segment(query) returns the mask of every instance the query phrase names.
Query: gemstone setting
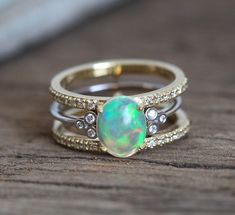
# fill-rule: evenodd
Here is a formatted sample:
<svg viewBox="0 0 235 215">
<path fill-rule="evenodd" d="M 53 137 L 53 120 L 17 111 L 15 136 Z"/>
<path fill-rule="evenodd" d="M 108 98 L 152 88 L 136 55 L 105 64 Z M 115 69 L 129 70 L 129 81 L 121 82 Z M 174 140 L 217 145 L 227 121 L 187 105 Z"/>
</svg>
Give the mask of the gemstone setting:
<svg viewBox="0 0 235 215">
<path fill-rule="evenodd" d="M 97 134 L 101 143 L 106 149 L 109 153 L 117 157 L 123 158 L 128 157 L 136 153 L 144 144 L 144 140 L 146 136 L 147 128 L 146 124 L 146 120 L 144 112 L 139 110 L 138 103 L 131 98 L 127 96 L 118 96 L 111 99 L 103 105 L 103 110 L 98 114 L 97 121 Z"/>
<path fill-rule="evenodd" d="M 85 115 L 84 119 L 86 120 L 84 121 L 90 125 L 94 124 L 96 121 L 96 114 L 92 112 L 87 112 Z"/>
<path fill-rule="evenodd" d="M 156 123 L 150 123 L 148 127 L 148 133 L 149 135 L 153 135 L 157 133 L 158 129 L 158 127 Z"/>
<path fill-rule="evenodd" d="M 159 118 L 160 123 L 163 124 L 166 122 L 167 118 L 165 114 L 161 114 Z"/>
<path fill-rule="evenodd" d="M 158 113 L 156 109 L 157 108 L 152 107 L 150 108 L 148 108 L 145 113 L 146 115 L 146 117 L 147 119 L 152 121 L 157 119 L 158 115 Z"/>
<path fill-rule="evenodd" d="M 87 136 L 92 139 L 95 139 L 97 136 L 95 128 L 91 127 L 93 128 L 89 128 L 87 131 Z"/>
<path fill-rule="evenodd" d="M 76 125 L 77 129 L 81 130 L 85 128 L 85 126 L 84 122 L 80 119 L 78 121 L 77 119 Z"/>
</svg>

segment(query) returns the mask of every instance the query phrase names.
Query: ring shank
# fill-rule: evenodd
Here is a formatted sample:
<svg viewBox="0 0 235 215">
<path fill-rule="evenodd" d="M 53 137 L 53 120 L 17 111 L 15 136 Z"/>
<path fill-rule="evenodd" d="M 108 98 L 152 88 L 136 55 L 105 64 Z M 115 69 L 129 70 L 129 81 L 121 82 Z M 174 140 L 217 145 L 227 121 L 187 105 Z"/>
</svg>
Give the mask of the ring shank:
<svg viewBox="0 0 235 215">
<path fill-rule="evenodd" d="M 89 102 L 93 102 L 100 103 L 104 104 L 110 97 L 104 96 L 94 96 L 86 95 L 69 90 L 69 86 L 77 79 L 81 81 L 87 81 L 91 79 L 108 76 L 111 76 L 113 81 L 116 82 L 122 75 L 126 74 L 130 74 L 137 75 L 135 74 L 148 75 L 154 75 L 165 79 L 171 81 L 171 83 L 160 89 L 155 89 L 151 91 L 131 96 L 137 98 L 143 100 L 146 106 L 148 106 L 148 100 L 152 100 L 156 104 L 163 103 L 172 99 L 178 96 L 183 92 L 184 92 L 187 86 L 187 80 L 182 70 L 175 66 L 170 64 L 158 61 L 146 60 L 141 60 L 131 59 L 129 60 L 116 60 L 99 63 L 94 63 L 86 64 L 71 68 L 60 73 L 54 77 L 51 83 L 50 91 L 54 99 L 58 102 L 66 105 L 72 107 L 77 107 L 77 102 L 81 100 L 85 105 Z"/>
<path fill-rule="evenodd" d="M 134 75 L 132 74 L 139 75 L 148 75 L 148 76 L 152 75 L 161 77 L 167 80 L 172 81 L 175 79 L 176 74 L 166 69 L 166 68 L 149 65 L 143 64 L 144 65 L 138 64 L 139 65 L 134 64 L 128 65 L 130 64 L 124 64 L 110 63 L 106 62 L 108 63 L 97 63 L 88 68 L 75 71 L 61 80 L 61 85 L 65 88 L 66 88 L 77 78 L 78 78 L 82 81 L 94 78 L 97 78 L 109 76 L 113 77 L 115 81 L 123 75 L 129 75 L 127 74 Z"/>
</svg>

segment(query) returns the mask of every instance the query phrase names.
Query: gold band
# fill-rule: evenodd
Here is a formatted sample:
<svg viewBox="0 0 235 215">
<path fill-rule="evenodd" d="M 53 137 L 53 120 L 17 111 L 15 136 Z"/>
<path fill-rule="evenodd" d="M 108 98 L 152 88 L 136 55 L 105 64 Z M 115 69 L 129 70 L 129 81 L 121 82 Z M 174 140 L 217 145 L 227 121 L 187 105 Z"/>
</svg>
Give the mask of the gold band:
<svg viewBox="0 0 235 215">
<path fill-rule="evenodd" d="M 145 143 L 141 149 L 152 148 L 162 146 L 165 144 L 170 143 L 178 139 L 179 139 L 187 134 L 190 128 L 190 122 L 187 116 L 184 111 L 180 109 L 171 117 L 170 122 L 171 120 L 171 125 L 161 131 L 157 134 L 152 137 L 145 138 Z M 60 121 L 54 120 L 52 131 L 53 132 L 53 136 L 57 142 L 65 146 L 79 150 L 84 151 L 88 151 L 105 152 L 106 150 L 102 146 L 98 140 L 94 140 L 86 138 L 71 131 L 64 126 Z"/>
<path fill-rule="evenodd" d="M 157 89 L 149 92 L 131 96 L 134 98 L 141 101 L 145 107 L 153 105 L 157 105 L 168 101 L 182 94 L 186 90 L 187 86 L 187 79 L 181 69 L 173 65 L 164 62 L 149 60 L 113 60 L 100 63 L 91 63 L 78 66 L 63 71 L 57 75 L 52 79 L 50 88 L 50 92 L 56 102 L 65 105 L 69 107 L 73 107 L 83 109 L 88 109 L 91 105 L 97 108 L 97 104 L 100 105 L 104 104 L 111 97 L 93 96 L 85 95 L 81 94 L 68 90 L 69 86 L 75 79 L 79 79 L 85 81 L 95 78 L 106 76 L 110 76 L 114 80 L 116 80 L 124 74 L 138 74 L 155 75 L 158 77 L 171 81 L 171 83 L 161 89 Z"/>
</svg>

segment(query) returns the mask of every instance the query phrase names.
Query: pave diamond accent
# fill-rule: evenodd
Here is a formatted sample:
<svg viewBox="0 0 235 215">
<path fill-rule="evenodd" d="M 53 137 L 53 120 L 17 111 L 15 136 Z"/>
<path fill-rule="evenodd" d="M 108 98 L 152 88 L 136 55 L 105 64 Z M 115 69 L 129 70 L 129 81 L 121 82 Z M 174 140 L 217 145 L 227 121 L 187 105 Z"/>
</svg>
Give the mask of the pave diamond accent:
<svg viewBox="0 0 235 215">
<path fill-rule="evenodd" d="M 58 91 L 51 86 L 49 90 L 50 90 L 50 93 L 56 101 L 62 104 L 69 105 L 67 106 L 83 109 L 86 107 L 86 103 L 89 102 L 100 103 L 104 103 L 107 101 L 104 99 L 99 99 L 99 100 L 91 98 L 87 99 L 87 96 L 85 97 L 81 95 L 78 97 L 64 95 L 63 93 Z M 145 100 L 144 105 L 146 107 L 151 106 L 153 103 L 158 104 L 165 102 L 167 101 L 165 100 L 170 100 L 178 96 L 185 91 L 188 85 L 187 82 L 187 78 L 184 78 L 180 83 L 168 90 L 160 93 L 160 95 L 157 91 L 157 96 L 153 97 L 154 96 L 147 96 L 141 97 Z M 136 97 L 139 98 L 141 98 L 140 97 Z"/>
<path fill-rule="evenodd" d="M 147 147 L 152 148 L 153 148 L 157 145 L 156 140 L 149 140 L 151 141 L 147 142 Z"/>
<path fill-rule="evenodd" d="M 77 103 L 77 107 L 80 109 L 84 109 L 84 104 L 82 100 L 83 99 L 78 99 Z"/>
<path fill-rule="evenodd" d="M 154 101 L 152 100 L 154 100 L 154 96 L 148 96 L 146 99 L 146 104 L 149 105 L 153 105 Z"/>
<path fill-rule="evenodd" d="M 87 104 L 87 109 L 90 110 L 94 110 L 96 106 L 96 104 L 92 101 L 88 101 Z"/>
</svg>

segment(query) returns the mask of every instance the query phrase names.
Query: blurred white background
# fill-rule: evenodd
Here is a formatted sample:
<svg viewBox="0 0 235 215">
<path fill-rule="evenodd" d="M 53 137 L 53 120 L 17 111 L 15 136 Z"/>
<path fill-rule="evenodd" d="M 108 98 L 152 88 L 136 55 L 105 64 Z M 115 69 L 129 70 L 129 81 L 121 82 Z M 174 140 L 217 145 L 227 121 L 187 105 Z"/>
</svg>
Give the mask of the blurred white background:
<svg viewBox="0 0 235 215">
<path fill-rule="evenodd" d="M 76 24 L 83 21 L 87 18 L 96 14 L 106 11 L 127 0 L 0 0 L 0 60 L 5 59 L 21 51 L 46 39 L 50 38 Z"/>
</svg>

